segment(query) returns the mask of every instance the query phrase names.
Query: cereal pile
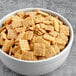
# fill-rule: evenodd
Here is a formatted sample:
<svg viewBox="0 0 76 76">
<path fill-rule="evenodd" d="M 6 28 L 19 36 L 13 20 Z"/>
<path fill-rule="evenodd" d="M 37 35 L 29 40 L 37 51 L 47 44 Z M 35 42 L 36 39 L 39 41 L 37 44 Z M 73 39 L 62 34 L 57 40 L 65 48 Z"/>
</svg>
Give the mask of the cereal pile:
<svg viewBox="0 0 76 76">
<path fill-rule="evenodd" d="M 0 29 L 0 47 L 4 52 L 13 57 L 24 60 L 39 60 L 48 58 L 56 55 L 62 51 L 66 46 L 68 44 L 70 32 L 69 34 L 69 27 L 64 24 L 61 20 L 59 20 L 58 16 L 55 16 L 55 17 L 47 13 L 43 12 L 38 9 L 35 10 L 30 12 L 26 12 L 26 13 L 22 11 L 21 11 L 16 14 L 11 16 L 5 21 Z"/>
</svg>

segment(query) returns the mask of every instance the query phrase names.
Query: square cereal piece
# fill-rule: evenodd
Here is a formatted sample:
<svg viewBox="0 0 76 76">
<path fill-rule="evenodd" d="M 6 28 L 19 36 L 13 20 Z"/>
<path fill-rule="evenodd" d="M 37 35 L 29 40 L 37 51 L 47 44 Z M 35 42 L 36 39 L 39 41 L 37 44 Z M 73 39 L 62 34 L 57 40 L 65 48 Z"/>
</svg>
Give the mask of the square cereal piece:
<svg viewBox="0 0 76 76">
<path fill-rule="evenodd" d="M 33 19 L 30 17 L 26 17 L 28 18 L 25 18 L 23 25 L 27 27 L 32 26 L 35 24 Z"/>
<path fill-rule="evenodd" d="M 57 20 L 58 19 L 54 19 L 54 27 L 57 32 L 59 32 L 60 25 L 59 24 Z"/>
<path fill-rule="evenodd" d="M 51 31 L 50 33 L 49 31 L 49 35 L 54 36 L 52 37 L 57 37 L 59 33 L 55 31 Z"/>
<path fill-rule="evenodd" d="M 35 28 L 34 33 L 34 35 L 40 36 L 44 34 L 37 28 Z"/>
<path fill-rule="evenodd" d="M 4 21 L 3 25 L 5 26 L 11 24 L 12 20 L 12 17 L 11 16 L 9 17 Z"/>
<path fill-rule="evenodd" d="M 68 37 L 63 33 L 61 33 L 57 36 L 63 39 L 63 42 L 64 40 L 67 44 L 68 40 Z"/>
<path fill-rule="evenodd" d="M 26 12 L 25 15 L 32 17 L 30 18 L 35 18 L 35 17 L 37 13 L 38 12 Z"/>
<path fill-rule="evenodd" d="M 63 33 L 67 36 L 71 35 L 70 34 L 69 27 L 65 25 L 61 25 L 60 28 L 60 33 Z"/>
<path fill-rule="evenodd" d="M 55 39 L 55 38 L 46 33 L 46 34 L 43 35 L 43 38 L 46 40 L 50 41 L 54 41 Z"/>
<path fill-rule="evenodd" d="M 33 31 L 26 31 L 23 37 L 22 38 L 22 39 L 27 40 L 31 40 L 33 37 Z"/>
<path fill-rule="evenodd" d="M 42 11 L 41 11 L 38 9 L 34 10 L 39 14 L 46 17 L 46 16 L 50 15 L 46 13 Z"/>
<path fill-rule="evenodd" d="M 37 23 L 40 23 L 44 21 L 44 17 L 40 15 L 36 15 L 34 20 L 36 24 Z"/>
<path fill-rule="evenodd" d="M 19 40 L 20 49 L 23 51 L 31 50 L 30 49 L 29 44 L 27 40 Z"/>
<path fill-rule="evenodd" d="M 21 38 L 22 40 L 22 38 L 25 34 L 24 30 L 23 32 L 19 33 L 19 34 L 16 39 L 16 41 L 19 41 Z"/>
<path fill-rule="evenodd" d="M 24 31 L 26 31 L 26 27 L 18 27 L 20 28 L 15 28 L 16 33 L 26 32 Z"/>
<path fill-rule="evenodd" d="M 62 38 L 58 37 L 54 39 L 56 40 L 54 42 L 58 44 L 65 45 L 66 43 Z"/>
<path fill-rule="evenodd" d="M 3 51 L 8 53 L 9 51 L 9 50 L 13 44 L 15 42 L 12 40 L 5 40 L 4 45 L 3 43 L 2 49 Z"/>
<path fill-rule="evenodd" d="M 40 24 L 40 27 L 48 31 L 54 31 L 54 27 L 50 25 Z"/>
<path fill-rule="evenodd" d="M 37 24 L 36 27 L 40 32 L 45 33 L 47 32 L 45 30 L 41 28 L 39 24 Z"/>
<path fill-rule="evenodd" d="M 34 60 L 34 56 L 33 52 L 26 51 L 22 53 L 21 58 L 23 60 Z"/>
<path fill-rule="evenodd" d="M 17 34 L 14 29 L 8 29 L 7 32 L 8 30 L 7 37 L 9 39 L 16 39 L 17 38 Z"/>
<path fill-rule="evenodd" d="M 16 20 L 20 21 L 24 20 L 22 18 L 16 15 L 12 15 L 11 18 L 12 16 L 12 21 L 16 21 Z"/>
<path fill-rule="evenodd" d="M 15 59 L 16 58 L 21 59 L 21 54 L 17 52 L 14 54 Z"/>
<path fill-rule="evenodd" d="M 45 56 L 46 58 L 51 57 L 55 55 L 56 55 L 55 48 L 54 50 L 53 46 L 49 46 L 51 47 L 46 48 Z"/>
<path fill-rule="evenodd" d="M 43 23 L 47 25 L 53 24 L 53 22 L 46 20 L 44 20 Z"/>
<path fill-rule="evenodd" d="M 57 44 L 53 44 L 55 45 L 52 45 L 55 50 L 56 54 L 60 53 L 60 50 Z"/>
<path fill-rule="evenodd" d="M 43 43 L 47 46 L 51 45 L 50 44 L 50 42 L 42 38 L 42 36 L 36 36 L 38 37 L 34 36 L 32 42 L 33 43 Z"/>
<path fill-rule="evenodd" d="M 34 46 L 34 55 L 37 56 L 45 56 L 45 44 L 41 43 L 35 43 Z"/>
<path fill-rule="evenodd" d="M 23 18 L 25 14 L 23 11 L 20 11 L 16 14 L 20 17 Z"/>
<path fill-rule="evenodd" d="M 12 21 L 12 27 L 15 28 L 23 26 L 22 23 L 22 21 L 20 20 L 16 20 Z"/>
<path fill-rule="evenodd" d="M 57 44 L 58 48 L 59 46 L 60 51 L 64 49 L 65 47 L 65 45 Z"/>
</svg>

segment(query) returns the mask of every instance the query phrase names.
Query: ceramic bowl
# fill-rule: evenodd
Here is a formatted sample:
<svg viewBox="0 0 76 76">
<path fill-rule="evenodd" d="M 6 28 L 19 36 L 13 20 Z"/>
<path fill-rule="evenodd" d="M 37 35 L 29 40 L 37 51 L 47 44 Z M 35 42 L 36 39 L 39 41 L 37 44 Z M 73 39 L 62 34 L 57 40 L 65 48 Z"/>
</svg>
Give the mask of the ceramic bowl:
<svg viewBox="0 0 76 76">
<path fill-rule="evenodd" d="M 70 30 L 70 39 L 68 44 L 62 52 L 61 52 L 57 55 L 47 59 L 36 61 L 30 61 L 17 59 L 8 55 L 0 49 L 0 58 L 3 63 L 10 69 L 18 73 L 25 75 L 41 75 L 46 74 L 53 71 L 63 64 L 64 62 L 67 58 L 69 54 L 70 50 L 72 46 L 73 40 L 73 30 L 71 25 L 68 20 L 61 15 L 53 11 L 47 9 L 39 8 L 37 9 L 39 9 L 53 15 L 58 16 L 59 16 L 59 17 L 65 24 L 69 26 Z M 23 9 L 17 10 L 3 17 L 0 21 L 0 27 L 4 21 L 10 16 L 17 13 L 18 11 L 22 11 L 27 12 L 28 11 L 32 11 L 38 8 L 27 8 Z"/>
</svg>

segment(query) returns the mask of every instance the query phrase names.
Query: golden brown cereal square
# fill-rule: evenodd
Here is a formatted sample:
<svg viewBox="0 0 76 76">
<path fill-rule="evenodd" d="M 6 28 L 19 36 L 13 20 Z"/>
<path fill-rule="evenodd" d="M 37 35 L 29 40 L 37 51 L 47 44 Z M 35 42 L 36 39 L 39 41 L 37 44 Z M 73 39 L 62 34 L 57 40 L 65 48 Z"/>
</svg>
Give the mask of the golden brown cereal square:
<svg viewBox="0 0 76 76">
<path fill-rule="evenodd" d="M 17 52 L 14 54 L 15 59 L 16 58 L 21 59 L 21 54 Z"/>
<path fill-rule="evenodd" d="M 64 49 L 65 47 L 65 45 L 57 44 L 58 48 L 59 46 L 60 51 Z"/>
<path fill-rule="evenodd" d="M 11 29 L 8 29 L 8 31 L 7 38 L 10 39 L 16 39 L 17 38 L 17 34 L 16 34 L 15 30 Z"/>
<path fill-rule="evenodd" d="M 17 13 L 18 16 L 22 18 L 25 16 L 23 15 L 25 15 L 23 11 L 21 11 Z"/>
<path fill-rule="evenodd" d="M 49 35 L 54 36 L 52 37 L 57 37 L 59 33 L 55 31 L 51 31 L 50 33 L 49 31 Z"/>
<path fill-rule="evenodd" d="M 23 26 L 22 23 L 22 21 L 18 20 L 14 20 L 12 23 L 12 27 L 15 28 Z"/>
<path fill-rule="evenodd" d="M 39 14 L 46 17 L 46 16 L 50 15 L 46 13 L 41 11 L 38 9 L 34 10 Z"/>
<path fill-rule="evenodd" d="M 1 37 L 0 38 L 0 45 L 3 45 L 5 40 Z"/>
<path fill-rule="evenodd" d="M 35 16 L 35 20 L 34 18 L 35 23 L 40 23 L 44 21 L 44 17 L 40 16 L 42 15 L 39 15 Z"/>
<path fill-rule="evenodd" d="M 11 23 L 12 21 L 12 17 L 11 16 L 7 18 L 6 21 L 4 21 L 3 25 L 7 25 Z"/>
<path fill-rule="evenodd" d="M 22 53 L 21 58 L 23 60 L 34 60 L 34 56 L 33 52 L 26 51 Z"/>
<path fill-rule="evenodd" d="M 34 25 L 34 21 L 31 17 L 27 17 L 24 21 L 23 25 L 27 27 L 29 26 L 33 26 Z"/>
<path fill-rule="evenodd" d="M 8 52 L 11 46 L 13 45 L 14 41 L 12 40 L 5 40 L 4 44 L 3 45 L 2 49 L 4 52 Z"/>
<path fill-rule="evenodd" d="M 45 56 L 45 44 L 41 43 L 35 43 L 34 46 L 34 55 L 37 56 Z"/>
<path fill-rule="evenodd" d="M 42 28 L 48 31 L 54 31 L 54 27 L 50 25 L 40 24 L 41 28 Z"/>
<path fill-rule="evenodd" d="M 45 33 L 46 31 L 41 28 L 39 24 L 37 24 L 36 27 L 40 32 Z"/>
<path fill-rule="evenodd" d="M 18 27 L 20 28 L 15 28 L 16 33 L 20 33 L 26 31 L 26 27 Z"/>
<path fill-rule="evenodd" d="M 56 54 L 60 53 L 60 50 L 57 44 L 54 44 L 53 47 L 55 50 Z"/>
<path fill-rule="evenodd" d="M 46 48 L 45 56 L 46 58 L 54 56 L 56 53 L 54 48 L 52 47 L 54 46 L 49 46 L 51 47 Z"/>
<path fill-rule="evenodd" d="M 46 40 L 50 41 L 54 41 L 55 39 L 55 38 L 46 33 L 46 34 L 43 35 L 43 38 Z"/>
<path fill-rule="evenodd" d="M 22 39 L 23 35 L 24 37 L 25 32 L 24 31 L 22 32 L 17 36 L 16 41 L 20 41 L 18 40 Z"/>
<path fill-rule="evenodd" d="M 58 22 L 55 18 L 54 23 L 54 27 L 57 32 L 59 32 L 59 29 L 60 27 Z"/>
<path fill-rule="evenodd" d="M 70 32 L 69 31 L 69 27 L 65 25 L 61 25 L 60 28 L 60 33 L 63 33 L 67 36 L 69 36 Z"/>
<path fill-rule="evenodd" d="M 22 39 L 27 40 L 31 40 L 33 37 L 33 31 L 26 31 L 23 37 L 22 38 Z"/>
<path fill-rule="evenodd" d="M 22 51 L 25 51 L 30 50 L 29 44 L 27 40 L 19 40 L 20 47 Z"/>
</svg>

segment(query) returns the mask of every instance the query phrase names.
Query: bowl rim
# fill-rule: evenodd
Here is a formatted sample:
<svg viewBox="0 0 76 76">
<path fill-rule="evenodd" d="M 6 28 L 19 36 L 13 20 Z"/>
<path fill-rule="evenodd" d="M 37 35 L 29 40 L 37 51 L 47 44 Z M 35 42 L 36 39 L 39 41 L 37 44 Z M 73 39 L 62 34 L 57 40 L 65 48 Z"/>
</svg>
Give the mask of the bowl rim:
<svg viewBox="0 0 76 76">
<path fill-rule="evenodd" d="M 1 53 L 9 58 L 13 59 L 13 60 L 27 63 L 37 63 L 46 62 L 50 60 L 52 60 L 58 57 L 64 53 L 65 51 L 66 53 L 66 50 L 69 46 L 70 48 L 71 43 L 72 44 L 74 36 L 73 29 L 71 25 L 67 19 L 60 14 L 51 10 L 42 8 L 22 8 L 24 9 L 19 9 L 8 14 L 1 19 L 0 20 L 0 25 L 2 25 L 2 24 L 4 21 L 5 20 L 10 16 L 17 13 L 17 12 L 22 11 L 26 12 L 27 11 L 31 11 L 37 9 L 39 9 L 48 13 L 53 14 L 56 16 L 57 16 L 61 19 L 64 20 L 65 23 L 68 24 L 69 28 L 70 26 L 70 33 L 71 33 L 69 42 L 67 46 L 58 54 L 52 57 L 46 58 L 48 59 L 38 60 L 33 61 L 29 60 L 23 60 L 15 58 L 11 56 L 10 56 L 4 52 L 0 49 L 0 51 Z M 0 26 L 0 27 L 1 27 L 2 26 Z"/>
</svg>

